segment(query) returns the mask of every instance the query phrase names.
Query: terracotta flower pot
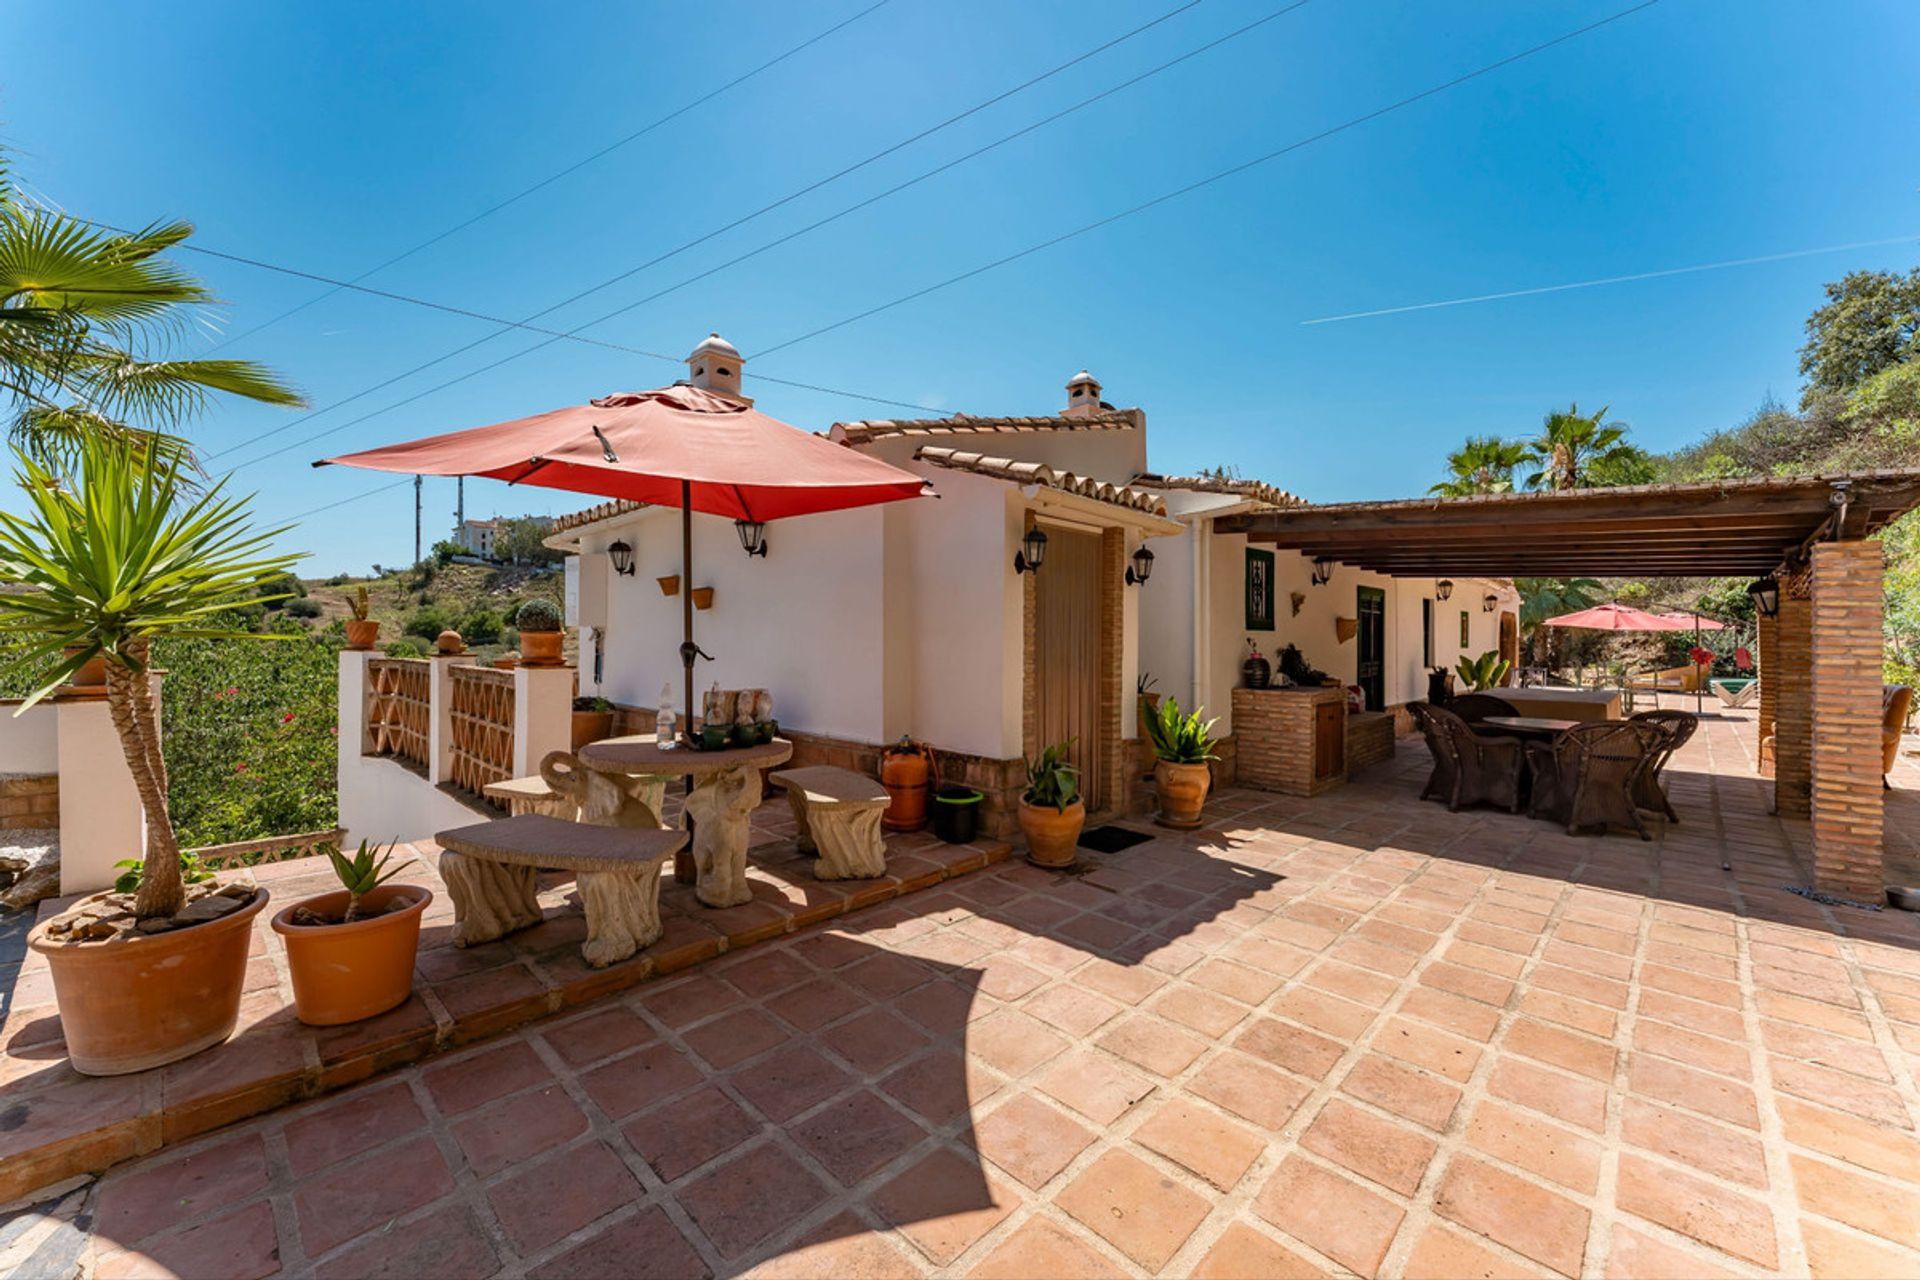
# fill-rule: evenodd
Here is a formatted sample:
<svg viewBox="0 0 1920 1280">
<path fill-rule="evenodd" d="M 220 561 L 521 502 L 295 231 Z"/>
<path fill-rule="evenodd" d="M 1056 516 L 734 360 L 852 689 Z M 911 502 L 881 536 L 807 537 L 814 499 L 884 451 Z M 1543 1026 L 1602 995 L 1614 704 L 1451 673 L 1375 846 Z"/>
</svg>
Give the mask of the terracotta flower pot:
<svg viewBox="0 0 1920 1280">
<path fill-rule="evenodd" d="M 612 736 L 613 712 L 573 711 L 571 723 L 571 749 L 577 751 L 587 744 Z"/>
<path fill-rule="evenodd" d="M 290 922 L 301 906 L 328 917 L 345 912 L 348 894 L 343 890 L 307 898 L 277 913 L 270 925 L 285 943 L 299 1021 L 313 1026 L 337 1025 L 367 1019 L 404 1003 L 411 993 L 422 915 L 434 896 L 428 889 L 404 884 L 388 884 L 376 888 L 362 899 L 369 915 L 350 924 L 302 926 Z M 386 914 L 381 910 L 396 896 L 412 896 L 412 906 Z"/>
<path fill-rule="evenodd" d="M 378 639 L 380 623 L 376 620 L 349 619 L 346 623 L 345 630 L 348 650 L 367 651 L 374 648 Z"/>
<path fill-rule="evenodd" d="M 521 631 L 520 636 L 521 665 L 544 666 L 558 665 L 562 660 L 563 633 L 559 631 L 545 632 Z"/>
<path fill-rule="evenodd" d="M 1161 759 L 1156 765 L 1155 778 L 1158 809 L 1155 821 L 1160 825 L 1176 829 L 1194 829 L 1201 825 L 1201 814 L 1212 782 L 1208 763 L 1180 763 Z"/>
<path fill-rule="evenodd" d="M 680 586 L 680 575 L 659 576 L 656 581 L 663 595 L 668 596 L 674 596 L 678 594 Z"/>
<path fill-rule="evenodd" d="M 101 1076 L 126 1074 L 175 1062 L 226 1040 L 236 1025 L 246 972 L 253 920 L 270 897 L 262 888 L 250 903 L 214 921 L 153 935 L 137 935 L 105 941 L 77 942 L 46 938 L 44 923 L 29 935 L 29 945 L 48 959 L 71 1066 L 83 1075 Z"/>
<path fill-rule="evenodd" d="M 106 678 L 106 658 L 102 655 L 98 655 L 84 664 L 68 677 L 67 688 L 92 691 L 104 689 Z M 73 656 L 79 650 L 69 649 L 65 651 L 68 656 Z"/>
<path fill-rule="evenodd" d="M 692 588 L 691 594 L 693 603 L 696 609 L 705 611 L 711 608 L 714 596 L 714 589 L 710 587 Z"/>
<path fill-rule="evenodd" d="M 1028 857 L 1034 864 L 1046 867 L 1065 867 L 1073 865 L 1077 857 L 1077 842 L 1085 821 L 1084 802 L 1076 801 L 1063 811 L 1049 805 L 1033 806 L 1023 799 L 1019 804 L 1018 821 L 1028 844 Z"/>
</svg>

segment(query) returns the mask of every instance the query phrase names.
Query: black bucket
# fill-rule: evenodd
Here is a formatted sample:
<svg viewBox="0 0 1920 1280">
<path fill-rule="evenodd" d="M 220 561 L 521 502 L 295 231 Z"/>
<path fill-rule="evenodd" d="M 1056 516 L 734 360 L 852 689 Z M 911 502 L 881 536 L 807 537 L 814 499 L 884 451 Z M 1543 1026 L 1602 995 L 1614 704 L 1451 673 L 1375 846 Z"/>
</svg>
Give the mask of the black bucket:
<svg viewBox="0 0 1920 1280">
<path fill-rule="evenodd" d="M 942 784 L 933 795 L 932 826 L 939 838 L 948 843 L 962 844 L 974 841 L 978 828 L 978 816 L 985 794 L 973 788 L 955 784 Z"/>
</svg>

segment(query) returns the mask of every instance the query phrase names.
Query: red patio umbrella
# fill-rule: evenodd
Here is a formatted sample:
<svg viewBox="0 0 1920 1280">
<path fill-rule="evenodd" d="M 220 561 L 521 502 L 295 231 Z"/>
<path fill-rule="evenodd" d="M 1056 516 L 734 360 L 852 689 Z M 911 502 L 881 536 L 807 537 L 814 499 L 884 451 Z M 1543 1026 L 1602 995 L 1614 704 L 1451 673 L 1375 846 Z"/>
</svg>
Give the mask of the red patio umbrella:
<svg viewBox="0 0 1920 1280">
<path fill-rule="evenodd" d="M 683 664 L 687 726 L 693 727 L 694 659 L 706 656 L 693 641 L 691 514 L 696 511 L 753 523 L 912 498 L 928 491 L 924 479 L 763 414 L 736 400 L 698 387 L 678 385 L 656 390 L 618 394 L 525 418 L 423 438 L 315 462 L 418 475 L 473 476 L 681 509 L 683 546 Z"/>
<path fill-rule="evenodd" d="M 1614 631 L 1672 631 L 1688 629 L 1688 624 L 1677 621 L 1666 615 L 1657 614 L 1616 603 L 1606 603 L 1573 613 L 1545 620 L 1545 625 L 1569 628 Z"/>
</svg>

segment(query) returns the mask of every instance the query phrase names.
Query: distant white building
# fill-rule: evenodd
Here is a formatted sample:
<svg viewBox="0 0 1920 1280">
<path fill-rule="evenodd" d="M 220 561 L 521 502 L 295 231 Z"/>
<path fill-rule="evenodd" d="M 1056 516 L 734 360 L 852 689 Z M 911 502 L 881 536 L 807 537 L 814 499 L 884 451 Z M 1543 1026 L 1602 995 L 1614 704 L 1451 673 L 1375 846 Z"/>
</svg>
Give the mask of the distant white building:
<svg viewBox="0 0 1920 1280">
<path fill-rule="evenodd" d="M 496 549 L 496 540 L 503 526 L 509 523 L 507 518 L 494 517 L 487 519 L 474 519 L 462 521 L 455 529 L 453 541 L 470 554 L 489 560 L 501 558 Z M 550 529 L 553 523 L 551 517 L 527 516 L 519 518 L 533 524 L 544 532 Z"/>
</svg>

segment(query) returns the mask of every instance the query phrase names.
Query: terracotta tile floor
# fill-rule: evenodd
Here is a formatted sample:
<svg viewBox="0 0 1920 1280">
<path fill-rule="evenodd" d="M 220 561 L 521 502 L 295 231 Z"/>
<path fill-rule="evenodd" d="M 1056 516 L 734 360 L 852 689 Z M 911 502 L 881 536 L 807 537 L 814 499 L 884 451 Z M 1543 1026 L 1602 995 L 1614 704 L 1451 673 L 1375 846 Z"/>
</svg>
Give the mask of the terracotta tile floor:
<svg viewBox="0 0 1920 1280">
<path fill-rule="evenodd" d="M 1657 840 L 1569 838 L 1542 824 L 1418 803 L 1423 753 L 1403 743 L 1398 762 L 1312 802 L 1231 789 L 1215 798 L 1207 830 L 1089 859 L 1093 873 L 1064 878 L 1011 862 L 311 1103 L 222 1131 L 112 1172 L 89 1192 L 92 1274 L 271 1275 L 1257 1276 L 1322 1274 L 1647 1276 L 1920 1275 L 1920 928 L 1912 916 L 1825 908 L 1779 888 L 1801 880 L 1805 828 L 1767 817 L 1746 718 L 1709 720 L 1671 776 L 1682 824 Z M 1903 762 L 1889 826 L 1920 818 L 1920 771 Z"/>
</svg>

